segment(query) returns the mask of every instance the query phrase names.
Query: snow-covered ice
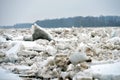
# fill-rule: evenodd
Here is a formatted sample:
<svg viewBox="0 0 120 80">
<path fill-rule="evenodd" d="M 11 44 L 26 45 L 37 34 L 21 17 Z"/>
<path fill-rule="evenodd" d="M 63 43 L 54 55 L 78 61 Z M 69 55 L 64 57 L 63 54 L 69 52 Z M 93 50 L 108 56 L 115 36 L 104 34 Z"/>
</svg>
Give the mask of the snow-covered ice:
<svg viewBox="0 0 120 80">
<path fill-rule="evenodd" d="M 17 74 L 22 77 L 23 80 L 26 79 L 33 79 L 37 80 L 42 79 L 48 80 L 46 79 L 57 80 L 61 79 L 63 80 L 67 79 L 68 80 L 83 80 L 81 79 L 88 80 L 94 80 L 92 79 L 101 80 L 119 80 L 120 78 L 120 69 L 119 71 L 120 65 L 120 35 L 117 33 L 120 33 L 120 28 L 109 27 L 105 28 L 52 28 L 51 29 L 47 28 L 43 29 L 38 27 L 37 25 L 33 25 L 32 31 L 29 29 L 10 29 L 8 30 L 0 29 L 2 32 L 0 36 L 0 63 L 1 61 L 0 67 L 1 67 L 12 72 L 13 73 Z M 11 40 L 7 40 L 2 33 L 10 34 L 12 38 Z M 40 38 L 39 33 L 41 36 L 41 29 L 42 31 L 46 33 L 42 34 L 49 37 L 46 38 Z M 33 40 L 32 39 L 34 33 L 34 36 L 39 36 L 39 37 Z M 35 29 L 39 29 L 37 33 L 35 33 Z M 2 73 L 3 69 L 0 69 L 1 71 L 0 72 Z M 3 73 L 4 74 L 8 75 L 6 74 L 8 73 Z"/>
</svg>

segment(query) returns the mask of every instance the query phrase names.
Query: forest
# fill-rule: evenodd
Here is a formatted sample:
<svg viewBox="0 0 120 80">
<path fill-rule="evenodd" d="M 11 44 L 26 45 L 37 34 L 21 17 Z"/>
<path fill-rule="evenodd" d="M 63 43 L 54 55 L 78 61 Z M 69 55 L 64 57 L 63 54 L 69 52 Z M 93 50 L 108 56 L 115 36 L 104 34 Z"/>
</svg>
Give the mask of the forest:
<svg viewBox="0 0 120 80">
<path fill-rule="evenodd" d="M 89 16 L 84 17 L 82 16 L 78 16 L 74 17 L 62 18 L 57 19 L 59 18 L 53 19 L 39 20 L 38 20 L 33 23 L 18 23 L 12 26 L 0 26 L 0 28 L 30 28 L 32 24 L 33 24 L 35 23 L 44 28 L 51 28 L 66 27 L 74 27 L 72 26 L 77 27 L 119 27 L 120 25 L 120 16 L 101 16 L 97 17 Z"/>
</svg>

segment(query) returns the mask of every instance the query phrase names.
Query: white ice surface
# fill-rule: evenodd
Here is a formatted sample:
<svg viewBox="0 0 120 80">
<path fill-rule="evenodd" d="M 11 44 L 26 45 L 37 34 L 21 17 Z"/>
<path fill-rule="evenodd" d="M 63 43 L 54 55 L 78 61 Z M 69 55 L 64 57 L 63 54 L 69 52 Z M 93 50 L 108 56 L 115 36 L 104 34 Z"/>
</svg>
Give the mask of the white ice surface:
<svg viewBox="0 0 120 80">
<path fill-rule="evenodd" d="M 0 37 L 0 42 L 6 42 L 6 39 L 1 36 Z"/>
<path fill-rule="evenodd" d="M 88 59 L 88 58 L 85 53 L 82 53 L 76 52 L 70 55 L 70 60 L 73 64 L 77 64 L 78 62 L 82 62 Z"/>
<path fill-rule="evenodd" d="M 0 69 L 0 80 L 22 80 L 18 75 L 11 73 L 8 71 L 1 68 Z"/>
<path fill-rule="evenodd" d="M 5 53 L 7 54 L 6 55 L 9 59 L 11 61 L 17 60 L 18 57 L 17 54 L 21 49 L 22 48 L 22 44 L 21 43 L 17 43 Z"/>
<path fill-rule="evenodd" d="M 102 80 L 120 80 L 120 62 L 115 62 L 117 63 L 102 64 L 96 65 L 91 66 L 91 68 L 87 71 L 91 70 L 90 71 L 93 75 L 94 77 L 99 79 Z"/>
<path fill-rule="evenodd" d="M 20 43 L 26 48 L 31 48 L 37 45 L 39 45 L 32 41 L 10 41 L 8 42 L 13 44 L 14 43 Z"/>
<path fill-rule="evenodd" d="M 110 75 L 108 74 L 116 75 L 120 75 L 120 62 L 116 62 L 118 63 L 107 64 L 97 65 L 91 66 L 91 68 L 94 74 L 95 73 L 103 74 Z"/>
<path fill-rule="evenodd" d="M 14 41 L 21 40 L 22 41 L 23 40 L 23 36 L 17 36 L 19 37 L 14 37 L 13 39 Z"/>
<path fill-rule="evenodd" d="M 16 65 L 12 66 L 14 65 L 9 66 L 11 65 L 7 65 L 3 67 L 8 70 L 14 70 L 16 68 L 19 70 L 27 70 L 31 69 L 31 67 L 23 65 Z"/>
</svg>

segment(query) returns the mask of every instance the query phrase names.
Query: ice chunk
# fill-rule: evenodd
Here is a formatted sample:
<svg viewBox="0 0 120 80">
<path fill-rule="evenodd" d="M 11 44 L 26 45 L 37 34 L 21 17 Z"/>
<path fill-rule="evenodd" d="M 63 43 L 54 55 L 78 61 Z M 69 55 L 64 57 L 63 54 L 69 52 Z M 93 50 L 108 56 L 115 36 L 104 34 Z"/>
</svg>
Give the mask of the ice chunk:
<svg viewBox="0 0 120 80">
<path fill-rule="evenodd" d="M 89 69 L 93 75 L 93 77 L 98 79 L 101 80 L 120 80 L 120 68 L 119 70 L 120 66 L 120 62 L 116 62 L 116 63 L 107 64 L 95 65 L 91 66 L 91 68 Z"/>
<path fill-rule="evenodd" d="M 73 80 L 93 80 L 92 75 L 89 73 L 82 72 L 78 72 L 73 78 Z"/>
<path fill-rule="evenodd" d="M 23 40 L 28 41 L 32 41 L 33 40 L 31 35 L 26 35 L 28 36 L 24 36 L 23 39 Z"/>
<path fill-rule="evenodd" d="M 46 39 L 50 41 L 51 39 L 52 41 L 52 35 L 51 35 L 45 30 L 36 24 L 35 24 L 33 25 L 32 26 L 32 36 L 33 40 L 42 39 Z"/>
<path fill-rule="evenodd" d="M 0 42 L 5 42 L 7 40 L 1 36 L 0 37 Z"/>
<path fill-rule="evenodd" d="M 76 52 L 72 54 L 71 54 L 69 58 L 72 63 L 75 64 L 79 63 L 80 62 L 84 62 L 82 61 L 88 60 L 88 58 L 85 53 Z"/>
<path fill-rule="evenodd" d="M 23 45 L 20 43 L 16 43 L 15 45 L 6 52 L 6 55 L 11 62 L 13 62 L 18 59 L 17 53 L 22 49 L 23 49 Z"/>
<path fill-rule="evenodd" d="M 5 40 L 12 40 L 13 36 L 12 36 L 8 34 L 7 34 L 2 35 L 7 39 Z"/>
<path fill-rule="evenodd" d="M 57 53 L 57 49 L 51 46 L 47 46 L 46 49 L 46 53 L 47 51 L 49 55 L 53 55 L 53 56 Z"/>
<path fill-rule="evenodd" d="M 23 40 L 23 36 L 20 36 L 12 38 L 12 40 L 16 41 L 20 40 L 18 41 L 22 41 Z"/>
<path fill-rule="evenodd" d="M 1 68 L 0 69 L 0 80 L 11 80 L 9 79 L 14 80 L 22 80 L 18 75 L 11 73 Z"/>
<path fill-rule="evenodd" d="M 120 38 L 118 37 L 114 37 L 106 41 L 109 42 L 115 45 L 120 45 Z"/>
</svg>

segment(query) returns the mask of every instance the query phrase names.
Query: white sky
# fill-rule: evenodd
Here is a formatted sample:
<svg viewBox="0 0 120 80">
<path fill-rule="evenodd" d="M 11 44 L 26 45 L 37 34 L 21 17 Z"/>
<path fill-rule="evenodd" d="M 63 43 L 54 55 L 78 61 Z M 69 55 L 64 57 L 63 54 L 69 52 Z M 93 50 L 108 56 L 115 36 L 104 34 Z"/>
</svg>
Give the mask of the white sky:
<svg viewBox="0 0 120 80">
<path fill-rule="evenodd" d="M 120 16 L 120 0 L 0 0 L 0 25 L 12 25 L 17 23 L 34 22 L 37 20 L 49 19 L 66 17 L 81 16 L 91 16 L 108 15 L 116 15 Z"/>
</svg>

